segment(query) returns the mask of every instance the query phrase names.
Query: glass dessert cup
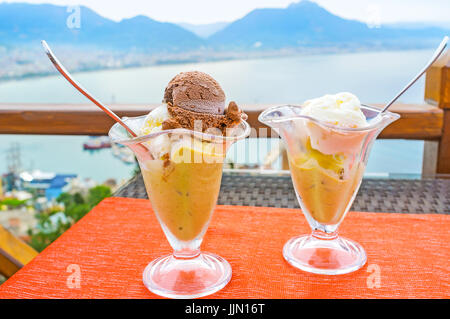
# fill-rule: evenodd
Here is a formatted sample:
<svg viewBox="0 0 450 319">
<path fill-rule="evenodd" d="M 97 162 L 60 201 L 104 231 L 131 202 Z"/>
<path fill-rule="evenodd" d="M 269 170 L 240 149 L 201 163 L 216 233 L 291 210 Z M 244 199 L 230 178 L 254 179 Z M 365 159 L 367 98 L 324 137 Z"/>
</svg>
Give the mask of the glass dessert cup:
<svg viewBox="0 0 450 319">
<path fill-rule="evenodd" d="M 379 109 L 363 105 L 361 109 L 369 124 L 363 128 L 342 128 L 301 114 L 302 106 L 285 105 L 268 109 L 259 116 L 260 121 L 276 130 L 283 140 L 287 150 L 291 174 L 297 198 L 303 213 L 312 229 L 312 234 L 293 238 L 286 243 L 283 249 L 283 256 L 291 265 L 302 270 L 313 273 L 331 275 L 350 273 L 359 269 L 366 263 L 366 253 L 360 244 L 338 236 L 338 228 L 349 210 L 359 189 L 372 145 L 381 131 L 388 125 L 399 118 L 398 114 L 387 112 L 381 113 Z"/>
<path fill-rule="evenodd" d="M 200 247 L 213 213 L 219 193 L 222 175 L 223 163 L 227 151 L 233 143 L 248 136 L 250 132 L 250 126 L 243 120 L 239 125 L 229 130 L 226 136 L 203 133 L 184 129 L 166 130 L 135 138 L 131 138 L 123 128 L 117 124 L 112 127 L 109 134 L 112 141 L 129 147 L 135 154 L 140 166 L 149 198 L 156 216 L 167 239 L 173 250 L 173 254 L 153 260 L 145 269 L 143 275 L 143 282 L 150 291 L 161 296 L 172 298 L 196 298 L 212 294 L 223 288 L 230 281 L 232 272 L 229 263 L 221 257 L 211 253 L 201 252 Z M 146 119 L 142 117 L 124 119 L 125 123 L 137 132 Z"/>
</svg>

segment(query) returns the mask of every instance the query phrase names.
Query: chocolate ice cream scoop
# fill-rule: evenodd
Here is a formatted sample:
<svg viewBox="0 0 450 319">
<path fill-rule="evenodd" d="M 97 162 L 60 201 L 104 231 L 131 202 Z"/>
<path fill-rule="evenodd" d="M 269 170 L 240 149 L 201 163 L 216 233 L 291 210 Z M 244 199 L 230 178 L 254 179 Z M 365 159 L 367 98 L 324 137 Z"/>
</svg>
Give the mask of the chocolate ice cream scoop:
<svg viewBox="0 0 450 319">
<path fill-rule="evenodd" d="M 241 120 L 247 119 L 246 114 L 241 111 L 235 102 L 230 102 L 228 107 L 225 111 L 225 96 L 224 92 L 216 80 L 207 74 L 197 71 L 179 73 L 170 81 L 165 91 L 164 98 L 169 116 L 162 124 L 162 130 L 181 128 L 193 130 L 201 129 L 203 132 L 210 128 L 216 128 L 220 130 L 224 136 L 227 134 L 226 130 L 239 124 Z"/>
<path fill-rule="evenodd" d="M 224 115 L 225 101 L 225 94 L 218 82 L 208 74 L 197 71 L 192 71 L 190 72 L 183 72 L 177 75 L 171 80 L 166 88 L 164 96 L 164 102 L 169 103 L 180 108 L 193 112 L 221 115 Z"/>
<path fill-rule="evenodd" d="M 195 129 L 201 129 L 201 131 L 205 131 L 210 128 L 218 128 L 225 136 L 227 128 L 231 128 L 240 123 L 241 120 L 247 119 L 247 115 L 239 109 L 235 102 L 230 102 L 230 103 L 224 115 L 213 115 L 211 114 L 194 112 L 186 110 L 168 103 L 168 111 L 171 118 L 163 122 L 162 126 L 164 130 L 170 129 L 183 128 L 194 130 Z M 201 124 L 201 127 L 196 126 L 196 122 L 200 124 Z"/>
</svg>

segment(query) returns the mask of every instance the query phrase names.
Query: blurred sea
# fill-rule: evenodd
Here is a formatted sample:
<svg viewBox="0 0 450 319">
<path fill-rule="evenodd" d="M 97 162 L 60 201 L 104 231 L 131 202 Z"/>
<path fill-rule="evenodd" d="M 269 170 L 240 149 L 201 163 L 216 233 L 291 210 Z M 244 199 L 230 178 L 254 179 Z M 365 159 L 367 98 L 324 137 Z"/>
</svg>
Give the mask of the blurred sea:
<svg viewBox="0 0 450 319">
<path fill-rule="evenodd" d="M 221 83 L 229 100 L 235 100 L 241 105 L 248 103 L 300 103 L 307 99 L 317 97 L 327 93 L 346 91 L 356 94 L 363 103 L 385 103 L 414 76 L 432 54 L 432 50 L 416 50 L 412 51 L 400 51 L 319 55 L 303 55 L 275 58 L 154 66 L 142 68 L 89 72 L 76 74 L 76 78 L 96 96 L 105 103 L 158 103 L 162 98 L 165 86 L 176 73 L 196 69 L 209 73 Z M 0 135 L 0 154 L 5 154 L 11 143 L 16 142 L 20 143 L 22 168 L 65 173 L 75 173 L 84 178 L 89 177 L 101 182 L 109 178 L 128 179 L 135 167 L 125 164 L 113 156 L 110 150 L 84 152 L 81 145 L 89 138 L 74 136 L 34 136 Z M 85 99 L 60 77 L 56 76 L 35 78 L 0 83 L 0 103 L 88 103 Z M 381 173 L 420 174 L 422 163 L 423 141 L 386 140 L 376 142 L 367 167 L 367 173 Z M 277 145 L 278 140 L 265 141 L 247 140 L 236 144 L 229 154 L 229 158 L 238 163 L 260 163 L 270 148 Z M 400 103 L 423 103 L 424 78 L 401 98 Z M 0 162 L 0 174 L 7 171 L 7 162 L 4 157 Z"/>
</svg>

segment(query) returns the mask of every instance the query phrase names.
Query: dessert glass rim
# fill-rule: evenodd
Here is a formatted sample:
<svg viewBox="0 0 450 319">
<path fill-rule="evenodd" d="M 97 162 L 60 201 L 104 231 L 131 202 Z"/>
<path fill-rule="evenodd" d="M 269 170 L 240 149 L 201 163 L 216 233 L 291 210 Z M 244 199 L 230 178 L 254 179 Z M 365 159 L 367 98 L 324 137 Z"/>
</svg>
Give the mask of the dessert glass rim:
<svg viewBox="0 0 450 319">
<path fill-rule="evenodd" d="M 284 104 L 285 105 L 274 106 L 269 108 L 264 111 L 258 116 L 258 120 L 266 124 L 269 123 L 281 123 L 297 119 L 306 119 L 319 125 L 327 128 L 332 130 L 346 132 L 364 132 L 379 128 L 379 124 L 383 122 L 383 117 L 400 118 L 399 114 L 387 111 L 382 113 L 382 109 L 364 104 L 361 104 L 361 109 L 366 109 L 376 113 L 376 116 L 372 117 L 369 119 L 373 122 L 366 126 L 353 128 L 347 127 L 342 127 L 334 125 L 307 115 L 298 114 L 281 116 L 277 118 L 268 118 L 267 116 L 269 113 L 284 107 L 287 107 L 301 109 L 305 107 L 304 105 Z"/>
<path fill-rule="evenodd" d="M 198 131 L 191 130 L 183 128 L 178 128 L 174 129 L 164 130 L 136 137 L 122 138 L 112 133 L 116 127 L 120 129 L 122 128 L 119 123 L 115 123 L 111 128 L 109 132 L 109 136 L 113 142 L 126 145 L 129 144 L 136 144 L 145 142 L 160 135 L 164 135 L 172 133 L 175 134 L 188 134 L 201 139 L 204 140 L 216 143 L 222 143 L 240 140 L 250 135 L 251 131 L 251 126 L 244 120 L 240 120 L 242 121 L 231 129 L 239 128 L 239 125 L 243 125 L 241 134 L 233 136 L 227 136 L 211 134 Z M 145 119 L 147 115 L 135 117 L 124 117 L 122 120 L 125 122 L 129 120 L 134 120 Z"/>
</svg>

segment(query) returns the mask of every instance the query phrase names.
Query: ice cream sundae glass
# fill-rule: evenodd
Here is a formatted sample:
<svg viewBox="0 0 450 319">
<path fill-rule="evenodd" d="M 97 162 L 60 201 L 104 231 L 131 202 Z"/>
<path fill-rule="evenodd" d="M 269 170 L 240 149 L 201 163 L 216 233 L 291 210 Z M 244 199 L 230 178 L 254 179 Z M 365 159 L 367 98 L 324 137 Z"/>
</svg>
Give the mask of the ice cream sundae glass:
<svg viewBox="0 0 450 319">
<path fill-rule="evenodd" d="M 321 274 L 342 274 L 354 271 L 362 267 L 366 261 L 365 251 L 358 243 L 338 236 L 337 230 L 351 206 L 360 186 L 371 148 L 378 134 L 388 125 L 399 118 L 397 114 L 385 112 L 373 107 L 361 105 L 357 97 L 350 93 L 339 93 L 307 101 L 301 106 L 288 105 L 270 108 L 260 115 L 259 120 L 277 130 L 286 145 L 292 179 L 298 200 L 305 216 L 312 229 L 312 234 L 293 238 L 286 243 L 283 250 L 284 257 L 292 265 L 305 271 Z"/>
<path fill-rule="evenodd" d="M 112 140 L 127 146 L 133 150 L 139 162 L 148 195 L 157 218 L 173 250 L 173 254 L 156 259 L 147 266 L 143 275 L 143 282 L 149 290 L 159 295 L 174 298 L 195 298 L 211 294 L 223 288 L 231 279 L 231 268 L 228 262 L 220 256 L 200 251 L 200 246 L 213 214 L 220 188 L 224 158 L 229 147 L 235 142 L 248 136 L 250 132 L 250 126 L 245 122 L 246 116 L 233 101 L 225 109 L 225 95 L 219 84 L 210 76 L 204 73 L 195 71 L 178 74 L 168 85 L 165 91 L 163 104 L 151 112 L 146 116 L 124 119 L 125 123 L 141 136 L 132 139 L 119 124 L 113 126 L 109 134 Z"/>
</svg>

